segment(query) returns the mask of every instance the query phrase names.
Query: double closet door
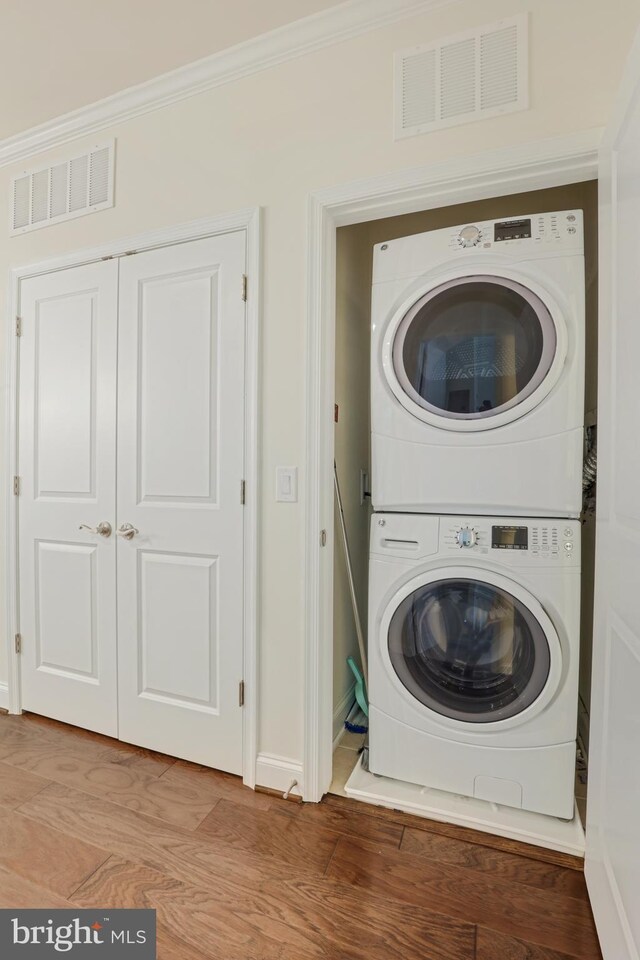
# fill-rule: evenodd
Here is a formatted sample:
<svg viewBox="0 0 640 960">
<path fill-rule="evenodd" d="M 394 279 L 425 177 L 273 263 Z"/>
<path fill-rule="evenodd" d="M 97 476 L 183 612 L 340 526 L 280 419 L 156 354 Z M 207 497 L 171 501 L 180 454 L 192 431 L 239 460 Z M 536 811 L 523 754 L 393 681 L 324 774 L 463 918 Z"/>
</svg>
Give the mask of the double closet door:
<svg viewBox="0 0 640 960">
<path fill-rule="evenodd" d="M 242 767 L 242 712 L 238 697 L 243 665 L 243 508 L 241 495 L 244 457 L 245 313 L 241 282 L 245 267 L 245 234 L 232 233 L 41 275 L 22 281 L 19 400 L 19 575 L 22 707 L 34 712 L 173 755 L 240 774 Z"/>
</svg>

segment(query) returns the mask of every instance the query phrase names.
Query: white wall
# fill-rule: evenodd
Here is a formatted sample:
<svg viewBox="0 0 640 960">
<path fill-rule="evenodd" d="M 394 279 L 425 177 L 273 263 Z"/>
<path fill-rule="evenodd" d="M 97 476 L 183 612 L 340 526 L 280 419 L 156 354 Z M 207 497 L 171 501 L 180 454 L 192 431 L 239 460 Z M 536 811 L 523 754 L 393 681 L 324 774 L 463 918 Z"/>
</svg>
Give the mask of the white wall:
<svg viewBox="0 0 640 960">
<path fill-rule="evenodd" d="M 261 412 L 263 437 L 260 729 L 260 750 L 299 760 L 302 752 L 303 576 L 303 504 L 274 503 L 275 465 L 299 463 L 302 469 L 300 489 L 304 491 L 304 350 L 306 203 L 310 190 L 421 164 L 600 126 L 605 122 L 640 12 L 636 0 L 561 0 L 462 0 L 230 84 L 104 132 L 117 137 L 117 200 L 115 209 L 9 240 L 5 233 L 0 239 L 0 266 L 22 264 L 142 231 L 252 205 L 264 207 L 264 293 Z M 530 9 L 531 13 L 531 110 L 393 143 L 392 136 L 392 55 L 395 50 Z M 0 222 L 7 223 L 8 179 L 17 169 L 0 170 Z M 41 159 L 68 154 L 64 149 Z"/>
</svg>

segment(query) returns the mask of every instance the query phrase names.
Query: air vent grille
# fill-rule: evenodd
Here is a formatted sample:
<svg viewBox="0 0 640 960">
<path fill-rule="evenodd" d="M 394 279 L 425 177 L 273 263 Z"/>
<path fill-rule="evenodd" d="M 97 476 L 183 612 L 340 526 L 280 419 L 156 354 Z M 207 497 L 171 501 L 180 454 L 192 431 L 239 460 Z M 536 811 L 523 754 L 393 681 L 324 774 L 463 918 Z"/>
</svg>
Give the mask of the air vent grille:
<svg viewBox="0 0 640 960">
<path fill-rule="evenodd" d="M 46 168 L 24 172 L 12 180 L 12 194 L 10 232 L 14 234 L 25 232 L 111 207 L 114 201 L 114 140 L 104 144 L 96 145 L 88 152 Z"/>
<path fill-rule="evenodd" d="M 502 29 L 481 34 L 480 41 L 480 110 L 485 111 L 515 103 L 518 99 L 518 44 L 517 25 L 514 23 Z"/>
<path fill-rule="evenodd" d="M 395 137 L 400 138 L 505 113 L 528 109 L 528 17 L 524 14 L 395 54 Z"/>
</svg>

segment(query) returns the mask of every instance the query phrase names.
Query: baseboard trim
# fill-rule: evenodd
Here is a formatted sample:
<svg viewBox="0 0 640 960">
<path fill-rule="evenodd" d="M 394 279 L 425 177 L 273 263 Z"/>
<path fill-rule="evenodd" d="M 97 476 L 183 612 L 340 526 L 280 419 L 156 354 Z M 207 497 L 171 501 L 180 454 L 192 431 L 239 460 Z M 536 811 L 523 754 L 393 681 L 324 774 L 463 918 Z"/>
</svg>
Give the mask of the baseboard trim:
<svg viewBox="0 0 640 960">
<path fill-rule="evenodd" d="M 8 685 L 5 681 L 4 683 L 0 683 L 0 709 L 9 710 L 9 698 Z"/>
<path fill-rule="evenodd" d="M 293 794 L 302 796 L 303 786 L 302 764 L 292 759 L 265 753 L 259 753 L 256 762 L 256 785 L 269 788 L 283 793 L 289 790 Z M 292 782 L 296 780 L 296 786 L 291 788 Z"/>
<path fill-rule="evenodd" d="M 355 682 L 340 701 L 335 708 L 333 716 L 333 751 L 338 746 L 345 733 L 344 722 L 348 714 L 348 712 L 355 699 Z"/>
</svg>

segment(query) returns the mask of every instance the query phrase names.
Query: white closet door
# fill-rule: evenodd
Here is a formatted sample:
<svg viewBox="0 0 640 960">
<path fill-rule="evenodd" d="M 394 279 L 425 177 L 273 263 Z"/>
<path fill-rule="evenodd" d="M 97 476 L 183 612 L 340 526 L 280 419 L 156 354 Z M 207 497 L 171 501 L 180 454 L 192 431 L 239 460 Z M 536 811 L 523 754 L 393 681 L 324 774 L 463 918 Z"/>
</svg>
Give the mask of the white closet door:
<svg viewBox="0 0 640 960">
<path fill-rule="evenodd" d="M 640 956 L 640 616 L 638 603 L 640 588 L 640 444 L 638 440 L 638 360 L 640 353 L 640 233 L 640 32 L 631 54 L 618 107 L 604 139 L 601 157 L 599 245 L 600 249 L 598 483 L 594 637 L 587 815 L 586 879 L 605 960 L 637 960 Z"/>
<path fill-rule="evenodd" d="M 113 261 L 83 266 L 25 280 L 21 286 L 22 337 L 20 341 L 19 462 L 21 485 L 19 504 L 20 605 L 22 696 L 24 709 L 117 737 L 115 536 L 106 537 L 79 527 L 115 522 L 115 427 L 118 263 Z"/>
<path fill-rule="evenodd" d="M 121 262 L 119 347 L 118 456 L 118 525 L 136 528 L 131 540 L 118 535 L 118 603 L 119 725 L 121 739 L 239 774 L 242 766 L 242 713 L 239 703 L 243 640 L 243 508 L 240 501 L 243 470 L 245 306 L 242 297 L 242 277 L 245 267 L 245 234 L 236 233 L 130 256 Z"/>
</svg>

